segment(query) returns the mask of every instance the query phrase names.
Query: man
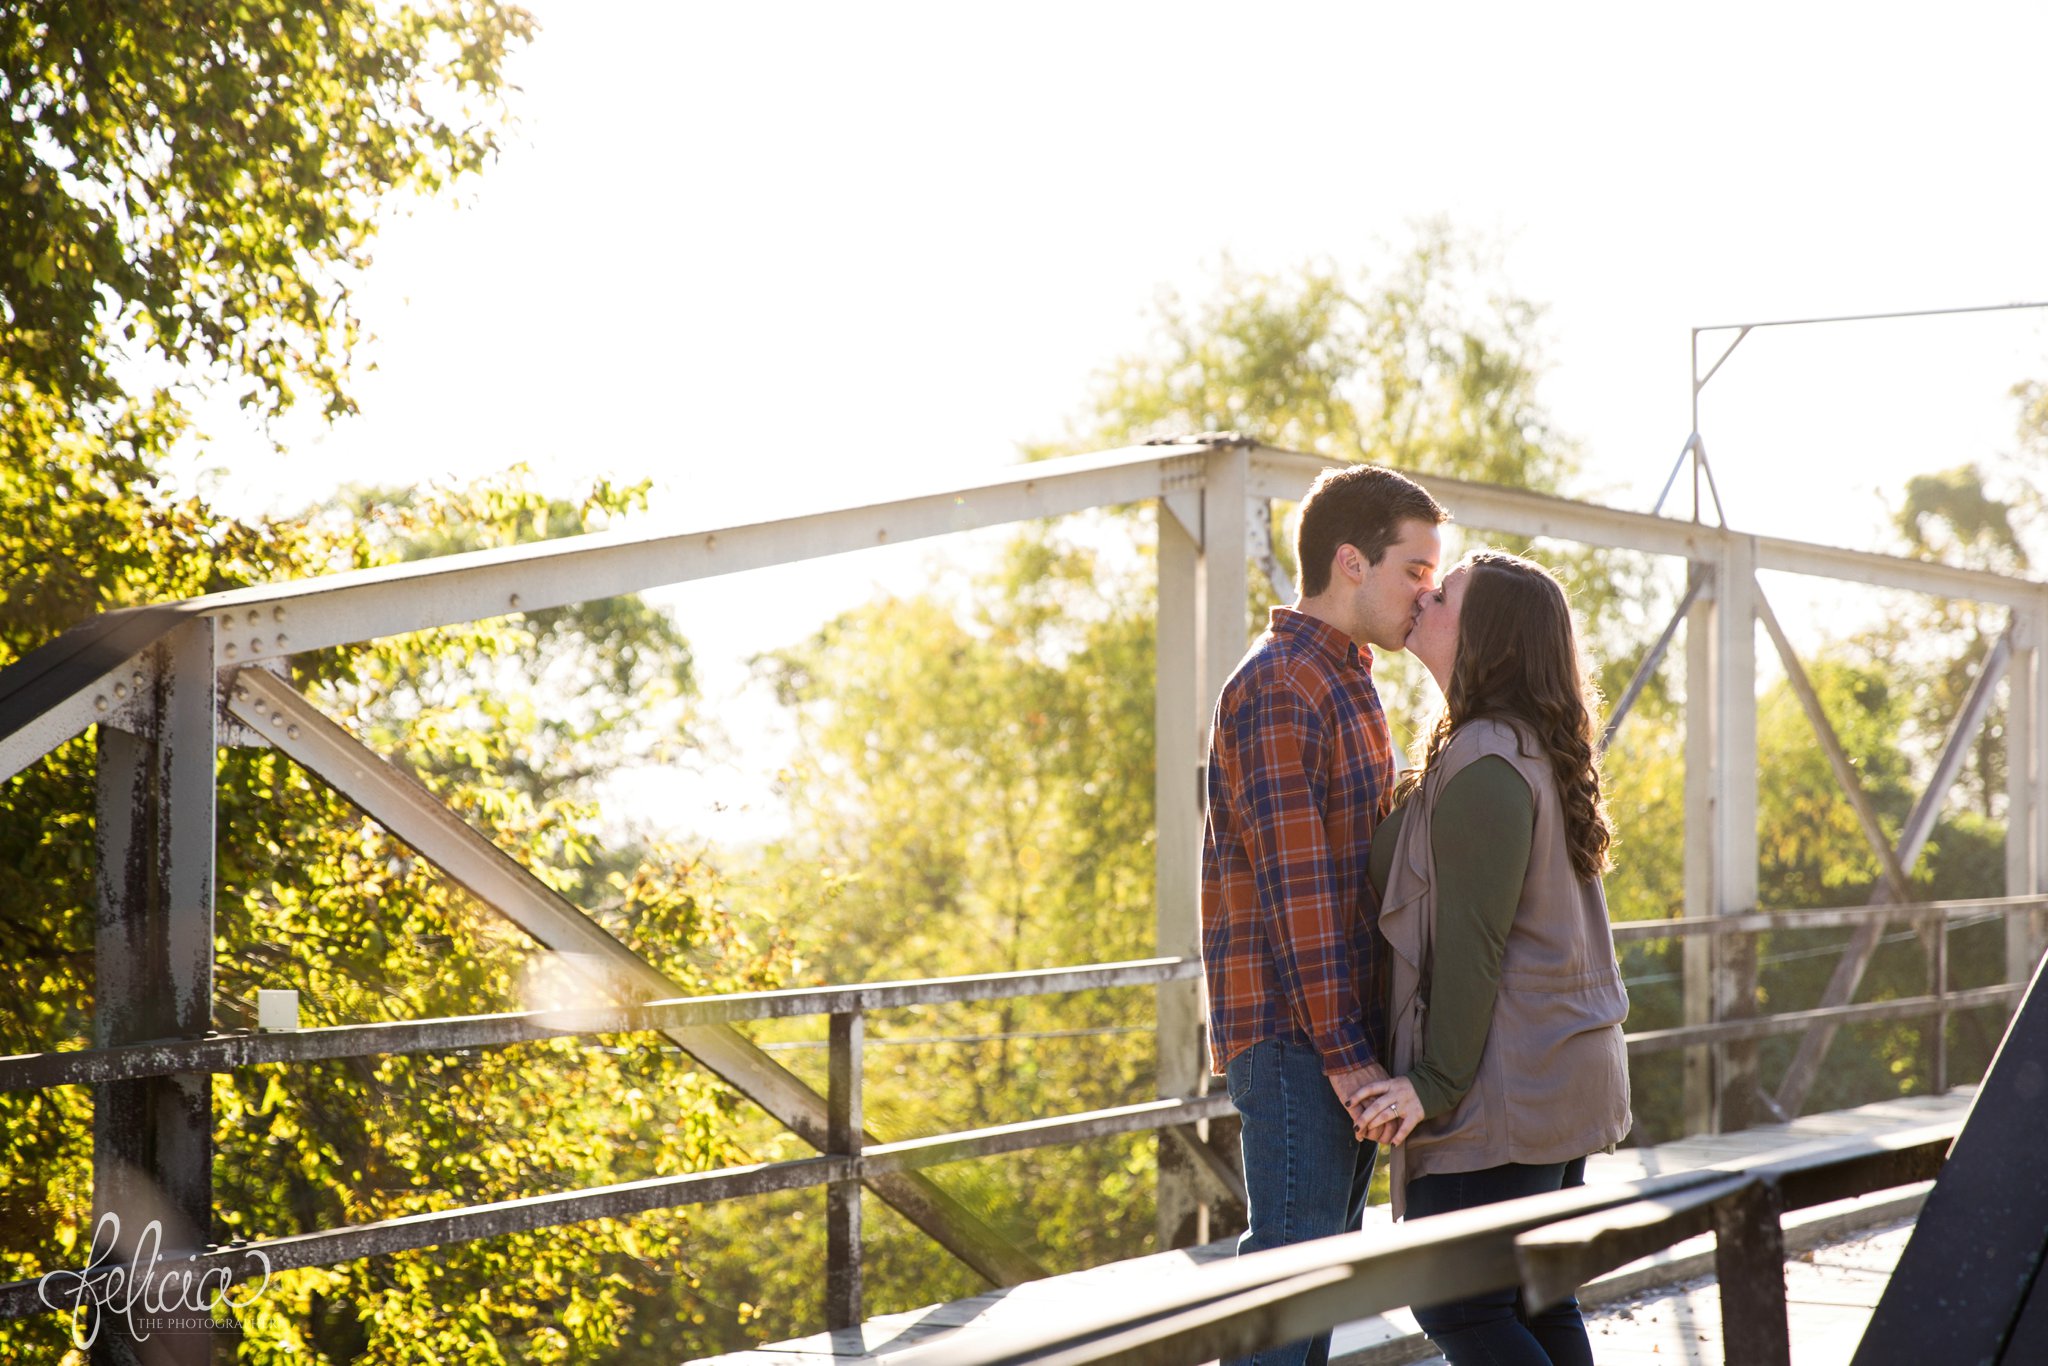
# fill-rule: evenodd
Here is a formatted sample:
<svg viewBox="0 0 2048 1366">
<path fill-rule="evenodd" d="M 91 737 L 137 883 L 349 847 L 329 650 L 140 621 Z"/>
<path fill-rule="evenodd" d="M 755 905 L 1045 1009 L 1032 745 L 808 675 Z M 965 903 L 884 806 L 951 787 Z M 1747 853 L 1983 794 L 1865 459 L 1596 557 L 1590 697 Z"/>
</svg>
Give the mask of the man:
<svg viewBox="0 0 2048 1366">
<path fill-rule="evenodd" d="M 1395 777 L 1389 732 L 1372 678 L 1369 645 L 1392 651 L 1404 647 L 1420 594 L 1432 589 L 1441 554 L 1440 524 L 1449 516 L 1421 487 L 1391 470 L 1362 465 L 1323 471 L 1301 504 L 1296 546 L 1303 586 L 1295 606 L 1273 608 L 1270 624 L 1224 686 L 1215 713 L 1208 770 L 1201 910 L 1212 1071 L 1227 1075 L 1229 1095 L 1240 1114 L 1250 1226 L 1238 1243 L 1240 1254 L 1358 1229 L 1378 1145 L 1357 1139 L 1346 1101 L 1364 1081 L 1382 1079 L 1383 1003 L 1367 872 L 1369 841 Z M 1328 1359 L 1329 1334 L 1253 1358 L 1259 1363 L 1320 1364 Z"/>
</svg>

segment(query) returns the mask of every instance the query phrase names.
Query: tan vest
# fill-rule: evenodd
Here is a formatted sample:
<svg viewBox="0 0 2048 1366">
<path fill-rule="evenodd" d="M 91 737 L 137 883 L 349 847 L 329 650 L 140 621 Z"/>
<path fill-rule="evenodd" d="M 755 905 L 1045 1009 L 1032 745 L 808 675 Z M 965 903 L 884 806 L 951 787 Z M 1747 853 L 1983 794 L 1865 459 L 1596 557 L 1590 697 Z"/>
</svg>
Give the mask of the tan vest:
<svg viewBox="0 0 2048 1366">
<path fill-rule="evenodd" d="M 1469 1093 L 1450 1112 L 1422 1122 L 1393 1154 L 1390 1173 L 1396 1218 L 1405 1214 L 1405 1180 L 1430 1173 L 1472 1171 L 1509 1163 L 1540 1165 L 1568 1161 L 1617 1144 L 1631 1128 L 1629 1080 L 1622 1025 L 1629 1008 L 1613 946 L 1601 883 L 1579 880 L 1571 864 L 1560 797 L 1548 758 L 1510 722 L 1486 718 L 1461 726 L 1429 771 L 1403 819 L 1382 902 L 1379 924 L 1391 947 L 1391 1014 L 1393 1072 L 1401 1075 L 1418 1059 L 1427 1010 L 1423 989 L 1437 917 L 1430 818 L 1444 786 L 1463 767 L 1485 756 L 1503 757 L 1527 780 L 1535 805 L 1530 863 L 1503 954 L 1501 978 L 1477 1074 Z"/>
</svg>

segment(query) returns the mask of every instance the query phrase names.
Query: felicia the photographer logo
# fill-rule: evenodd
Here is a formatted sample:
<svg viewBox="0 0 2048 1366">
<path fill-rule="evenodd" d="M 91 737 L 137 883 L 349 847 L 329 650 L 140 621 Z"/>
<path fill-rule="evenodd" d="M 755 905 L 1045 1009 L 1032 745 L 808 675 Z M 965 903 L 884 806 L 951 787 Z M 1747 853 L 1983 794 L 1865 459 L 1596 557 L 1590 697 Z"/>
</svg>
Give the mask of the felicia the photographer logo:
<svg viewBox="0 0 2048 1366">
<path fill-rule="evenodd" d="M 45 1306 L 70 1315 L 72 1340 L 80 1348 L 92 1345 L 106 1316 L 117 1314 L 125 1320 L 133 1340 L 146 1340 L 158 1331 L 169 1333 L 202 1331 L 219 1325 L 212 1315 L 221 1305 L 236 1311 L 252 1303 L 265 1289 L 271 1272 L 266 1255 L 251 1249 L 242 1254 L 250 1264 L 240 1271 L 223 1264 L 201 1264 L 196 1255 L 163 1257 L 161 1222 L 149 1220 L 128 1256 L 116 1260 L 122 1245 L 120 1216 L 110 1211 L 100 1215 L 84 1269 L 51 1271 L 40 1279 L 37 1290 Z"/>
</svg>

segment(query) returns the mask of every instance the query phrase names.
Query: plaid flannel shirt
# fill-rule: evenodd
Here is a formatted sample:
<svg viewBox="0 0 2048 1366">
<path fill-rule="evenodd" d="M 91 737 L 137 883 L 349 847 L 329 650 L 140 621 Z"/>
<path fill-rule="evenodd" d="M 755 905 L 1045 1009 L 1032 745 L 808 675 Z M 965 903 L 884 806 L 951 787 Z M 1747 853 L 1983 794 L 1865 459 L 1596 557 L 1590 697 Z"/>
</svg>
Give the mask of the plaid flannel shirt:
<svg viewBox="0 0 2048 1366">
<path fill-rule="evenodd" d="M 1269 627 L 1223 688 L 1215 715 L 1208 769 L 1201 905 L 1211 1064 L 1218 1074 L 1235 1054 L 1266 1038 L 1286 1038 L 1316 1048 L 1328 1074 L 1376 1061 L 1384 1040 L 1382 966 L 1367 866 L 1371 839 L 1396 777 L 1386 721 L 1371 675 L 1371 657 L 1333 626 L 1288 608 L 1273 608 Z"/>
</svg>

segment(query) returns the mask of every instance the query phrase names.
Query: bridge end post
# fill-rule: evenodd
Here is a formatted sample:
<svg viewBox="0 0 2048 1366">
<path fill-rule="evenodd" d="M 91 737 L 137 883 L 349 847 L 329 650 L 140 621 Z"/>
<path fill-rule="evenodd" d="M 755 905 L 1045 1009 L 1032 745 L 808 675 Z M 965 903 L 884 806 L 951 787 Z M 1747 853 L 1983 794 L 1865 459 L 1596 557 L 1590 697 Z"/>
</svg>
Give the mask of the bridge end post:
<svg viewBox="0 0 2048 1366">
<path fill-rule="evenodd" d="M 213 1027 L 215 790 L 218 727 L 212 619 L 200 617 L 175 630 L 160 644 L 144 704 L 99 725 L 95 833 L 95 1047 L 203 1036 Z M 94 1086 L 94 1227 L 118 1219 L 115 1258 L 125 1262 L 157 1243 L 162 1261 L 204 1251 L 213 1240 L 213 1117 L 210 1074 L 201 1072 L 104 1083 Z M 185 1366 L 211 1362 L 216 1335 L 205 1309 L 178 1303 L 175 1326 L 150 1325 L 147 1360 Z M 143 1344 L 126 1317 L 103 1308 L 99 1335 L 92 1348 L 95 1366 L 143 1360 Z"/>
<path fill-rule="evenodd" d="M 856 1011 L 831 1015 L 828 1091 L 828 1151 L 851 1158 L 855 1167 L 848 1179 L 831 1182 L 827 1189 L 827 1262 L 826 1317 L 828 1330 L 859 1327 L 864 1315 L 860 1157 L 864 1126 L 862 1095 L 864 1016 Z"/>
</svg>

